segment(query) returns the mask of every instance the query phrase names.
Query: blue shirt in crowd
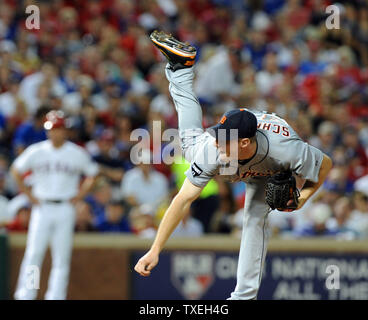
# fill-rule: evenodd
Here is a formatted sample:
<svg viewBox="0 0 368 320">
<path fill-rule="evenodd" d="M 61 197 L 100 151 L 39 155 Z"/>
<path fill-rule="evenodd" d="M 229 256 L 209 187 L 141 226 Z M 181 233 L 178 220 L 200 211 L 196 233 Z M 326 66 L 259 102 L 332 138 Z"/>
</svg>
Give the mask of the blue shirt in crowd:
<svg viewBox="0 0 368 320">
<path fill-rule="evenodd" d="M 112 223 L 107 220 L 105 213 L 102 214 L 96 217 L 96 223 L 95 225 L 98 230 L 98 231 L 105 232 L 129 232 L 131 231 L 129 223 L 126 217 L 125 216 L 117 223 Z"/>
<path fill-rule="evenodd" d="M 42 128 L 43 129 L 39 129 L 35 128 L 33 123 L 31 122 L 27 122 L 22 124 L 16 129 L 14 136 L 13 144 L 15 148 L 22 147 L 26 148 L 30 145 L 47 139 L 46 131 Z"/>
</svg>

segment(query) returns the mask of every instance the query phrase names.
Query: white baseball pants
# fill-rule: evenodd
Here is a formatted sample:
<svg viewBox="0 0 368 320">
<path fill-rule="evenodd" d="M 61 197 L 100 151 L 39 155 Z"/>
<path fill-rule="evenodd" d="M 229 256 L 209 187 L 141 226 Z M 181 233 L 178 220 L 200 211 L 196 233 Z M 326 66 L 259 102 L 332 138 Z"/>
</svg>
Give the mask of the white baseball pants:
<svg viewBox="0 0 368 320">
<path fill-rule="evenodd" d="M 43 203 L 33 207 L 30 222 L 25 253 L 20 270 L 17 287 L 14 297 L 18 300 L 29 300 L 36 299 L 38 286 L 37 272 L 41 273 L 41 269 L 45 253 L 48 246 L 50 243 L 52 262 L 52 266 L 49 278 L 47 291 L 45 295 L 45 299 L 50 300 L 62 300 L 66 299 L 73 239 L 75 219 L 75 210 L 73 205 L 67 201 L 59 204 L 49 203 Z"/>
</svg>

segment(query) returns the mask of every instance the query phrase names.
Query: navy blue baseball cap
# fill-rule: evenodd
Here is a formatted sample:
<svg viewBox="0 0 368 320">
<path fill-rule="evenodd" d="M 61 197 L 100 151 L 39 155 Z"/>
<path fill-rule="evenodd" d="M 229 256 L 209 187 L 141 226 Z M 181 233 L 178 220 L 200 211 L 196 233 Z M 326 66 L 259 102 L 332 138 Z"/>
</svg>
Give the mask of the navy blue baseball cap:
<svg viewBox="0 0 368 320">
<path fill-rule="evenodd" d="M 256 133 L 257 129 L 257 119 L 255 115 L 245 109 L 234 109 L 236 110 L 231 110 L 225 113 L 220 120 L 219 123 L 209 128 L 208 132 L 218 140 L 220 136 L 221 139 L 225 138 L 226 142 L 230 140 L 234 137 L 231 134 L 231 130 L 238 130 L 237 139 L 249 138 L 254 137 Z M 219 136 L 220 129 L 225 130 Z"/>
</svg>

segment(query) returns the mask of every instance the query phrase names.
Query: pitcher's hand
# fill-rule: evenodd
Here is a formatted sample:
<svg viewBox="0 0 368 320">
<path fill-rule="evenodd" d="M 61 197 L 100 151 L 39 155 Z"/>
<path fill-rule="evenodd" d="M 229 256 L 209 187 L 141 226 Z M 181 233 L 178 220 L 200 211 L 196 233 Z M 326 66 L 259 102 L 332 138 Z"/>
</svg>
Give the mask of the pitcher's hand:
<svg viewBox="0 0 368 320">
<path fill-rule="evenodd" d="M 135 266 L 134 270 L 138 273 L 143 276 L 148 276 L 151 274 L 151 270 L 156 266 L 159 260 L 159 254 L 151 251 L 149 251 L 142 257 L 141 257 Z"/>
</svg>

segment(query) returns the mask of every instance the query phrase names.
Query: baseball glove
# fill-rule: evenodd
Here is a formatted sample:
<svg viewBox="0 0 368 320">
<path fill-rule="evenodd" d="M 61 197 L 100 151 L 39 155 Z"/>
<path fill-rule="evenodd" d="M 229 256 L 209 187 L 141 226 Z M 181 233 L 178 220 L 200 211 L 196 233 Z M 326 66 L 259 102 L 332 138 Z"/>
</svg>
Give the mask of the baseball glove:
<svg viewBox="0 0 368 320">
<path fill-rule="evenodd" d="M 266 201 L 273 211 L 275 209 L 282 211 L 292 211 L 296 209 L 298 205 L 298 199 L 300 195 L 299 191 L 296 186 L 296 182 L 295 178 L 289 170 L 284 172 L 278 173 L 269 177 L 266 182 L 265 193 L 266 191 Z M 293 202 L 289 203 L 290 199 Z"/>
</svg>

